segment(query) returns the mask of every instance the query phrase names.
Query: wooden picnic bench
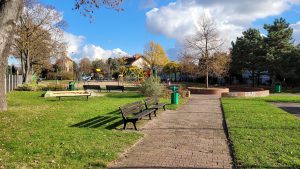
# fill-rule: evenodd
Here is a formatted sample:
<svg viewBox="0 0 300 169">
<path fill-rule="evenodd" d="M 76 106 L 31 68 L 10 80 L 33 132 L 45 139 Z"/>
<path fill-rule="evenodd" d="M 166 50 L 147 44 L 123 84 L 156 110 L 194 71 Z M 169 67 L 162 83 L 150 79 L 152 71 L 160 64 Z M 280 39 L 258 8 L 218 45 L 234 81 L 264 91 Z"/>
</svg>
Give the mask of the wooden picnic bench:
<svg viewBox="0 0 300 169">
<path fill-rule="evenodd" d="M 61 97 L 78 97 L 85 96 L 87 99 L 88 101 L 88 97 L 91 96 L 91 93 L 70 93 L 66 94 L 56 94 L 56 97 L 60 98 L 58 99 L 61 100 Z"/>
<path fill-rule="evenodd" d="M 123 129 L 126 129 L 126 126 L 127 122 L 132 122 L 134 126 L 134 129 L 137 130 L 136 126 L 136 122 L 141 119 L 145 116 L 149 116 L 150 121 L 151 119 L 151 113 L 155 113 L 156 109 L 144 109 L 145 105 L 142 101 L 138 101 L 133 103 L 127 104 L 125 105 L 120 107 L 121 115 L 122 113 L 123 122 L 124 124 Z"/>
<path fill-rule="evenodd" d="M 147 109 L 153 109 L 157 110 L 154 112 L 155 117 L 156 116 L 156 112 L 158 109 L 163 108 L 165 112 L 166 108 L 165 109 L 166 103 L 159 103 L 158 98 L 156 97 L 150 97 L 148 98 L 147 98 L 144 100 L 146 108 Z"/>
<path fill-rule="evenodd" d="M 98 90 L 96 91 L 101 92 L 101 88 L 100 85 L 83 85 L 84 90 Z"/>
<path fill-rule="evenodd" d="M 110 85 L 106 85 L 107 92 L 110 92 L 112 90 L 121 90 L 123 93 L 125 89 L 124 86 Z"/>
</svg>

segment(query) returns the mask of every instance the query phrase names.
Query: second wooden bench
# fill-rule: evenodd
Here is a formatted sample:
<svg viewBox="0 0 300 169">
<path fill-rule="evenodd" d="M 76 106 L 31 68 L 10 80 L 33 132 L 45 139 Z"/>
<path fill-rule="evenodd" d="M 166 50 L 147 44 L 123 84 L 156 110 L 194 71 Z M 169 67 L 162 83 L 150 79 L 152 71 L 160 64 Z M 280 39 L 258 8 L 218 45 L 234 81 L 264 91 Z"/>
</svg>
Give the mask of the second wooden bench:
<svg viewBox="0 0 300 169">
<path fill-rule="evenodd" d="M 145 116 L 149 116 L 150 121 L 151 119 L 151 113 L 155 113 L 156 115 L 156 109 L 145 109 L 145 105 L 142 101 L 138 101 L 133 103 L 127 104 L 125 105 L 120 107 L 121 115 L 122 113 L 123 122 L 124 124 L 123 129 L 126 129 L 126 124 L 129 122 L 133 123 L 135 131 L 136 130 L 137 130 L 136 126 L 136 122 L 141 119 Z"/>
</svg>

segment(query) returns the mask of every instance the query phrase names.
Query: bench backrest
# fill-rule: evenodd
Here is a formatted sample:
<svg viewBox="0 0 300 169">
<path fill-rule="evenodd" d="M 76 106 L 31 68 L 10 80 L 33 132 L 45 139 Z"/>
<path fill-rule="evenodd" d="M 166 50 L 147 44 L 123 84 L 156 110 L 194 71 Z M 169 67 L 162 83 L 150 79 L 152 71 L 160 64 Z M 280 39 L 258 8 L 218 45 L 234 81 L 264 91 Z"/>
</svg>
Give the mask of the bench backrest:
<svg viewBox="0 0 300 169">
<path fill-rule="evenodd" d="M 127 104 L 125 105 L 120 107 L 120 110 L 122 114 L 123 118 L 124 118 L 132 114 L 136 114 L 142 112 L 144 108 L 144 103 L 143 105 L 142 101 L 138 101 L 133 103 Z"/>
<path fill-rule="evenodd" d="M 144 101 L 147 109 L 148 108 L 152 106 L 152 105 L 156 105 L 158 102 L 158 98 L 156 97 L 148 97 L 150 98 L 146 98 Z"/>
<path fill-rule="evenodd" d="M 110 85 L 106 85 L 106 88 L 111 89 L 124 89 L 124 86 Z"/>
<path fill-rule="evenodd" d="M 100 85 L 83 85 L 84 90 L 92 89 L 93 90 L 101 90 L 101 89 Z"/>
<path fill-rule="evenodd" d="M 124 86 L 108 85 L 106 85 L 106 89 L 109 90 L 120 90 L 124 91 L 125 87 L 124 89 Z"/>
</svg>

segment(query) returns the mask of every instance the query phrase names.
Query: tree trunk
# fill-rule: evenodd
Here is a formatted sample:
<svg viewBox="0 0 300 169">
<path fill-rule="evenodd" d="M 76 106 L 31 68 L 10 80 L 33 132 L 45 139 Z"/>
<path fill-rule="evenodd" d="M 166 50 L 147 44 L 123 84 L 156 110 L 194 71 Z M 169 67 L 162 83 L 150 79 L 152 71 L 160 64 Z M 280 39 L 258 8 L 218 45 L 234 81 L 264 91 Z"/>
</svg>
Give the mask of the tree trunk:
<svg viewBox="0 0 300 169">
<path fill-rule="evenodd" d="M 175 82 L 177 82 L 177 74 L 178 73 L 174 72 L 175 76 Z"/>
<path fill-rule="evenodd" d="M 206 74 L 206 88 L 210 87 L 209 86 L 208 82 L 209 78 L 208 67 L 207 65 Z"/>
<path fill-rule="evenodd" d="M 252 87 L 255 87 L 255 74 L 253 69 L 252 72 Z"/>
<path fill-rule="evenodd" d="M 0 111 L 6 111 L 7 109 L 7 105 L 5 93 L 5 77 L 7 66 L 7 59 L 9 55 L 10 48 L 10 44 L 13 37 L 13 31 L 15 27 L 17 18 L 19 17 L 22 11 L 23 7 L 23 0 L 1 0 L 0 3 Z"/>
<path fill-rule="evenodd" d="M 23 83 L 30 83 L 32 79 L 32 72 L 33 74 L 32 65 L 29 63 L 31 62 L 30 59 L 30 52 L 27 50 L 24 54 L 25 57 L 24 62 L 24 66 L 23 64 L 24 69 L 23 76 Z"/>
<path fill-rule="evenodd" d="M 257 78 L 257 87 L 259 87 L 260 83 L 260 73 L 258 71 Z"/>
<path fill-rule="evenodd" d="M 271 87 L 270 91 L 274 91 L 276 80 L 276 74 L 274 73 L 273 72 L 272 77 L 271 81 L 272 79 Z"/>
</svg>

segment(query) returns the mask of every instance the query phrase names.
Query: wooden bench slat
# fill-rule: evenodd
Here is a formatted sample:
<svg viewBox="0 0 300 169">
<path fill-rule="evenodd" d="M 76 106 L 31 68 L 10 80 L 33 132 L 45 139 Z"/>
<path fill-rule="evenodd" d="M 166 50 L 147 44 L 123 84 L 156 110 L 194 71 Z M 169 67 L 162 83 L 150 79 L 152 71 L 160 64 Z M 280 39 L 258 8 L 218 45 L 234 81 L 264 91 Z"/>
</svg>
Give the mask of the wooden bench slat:
<svg viewBox="0 0 300 169">
<path fill-rule="evenodd" d="M 155 109 L 143 109 L 145 108 L 145 104 L 141 101 L 136 101 L 138 102 L 130 103 L 120 107 L 124 124 L 123 130 L 124 129 L 126 129 L 126 126 L 127 122 L 132 122 L 134 126 L 134 127 L 137 131 L 136 124 L 134 123 L 140 119 L 145 116 L 149 116 L 150 121 L 151 119 L 151 113 L 155 112 L 157 110 Z M 128 117 L 131 115 L 133 115 L 133 117 Z"/>
<path fill-rule="evenodd" d="M 101 86 L 99 85 L 83 85 L 84 90 L 99 90 L 97 91 L 101 92 Z"/>
<path fill-rule="evenodd" d="M 152 109 L 150 108 L 158 110 L 159 108 L 163 108 L 165 110 L 166 103 L 160 103 L 158 102 L 158 98 L 156 97 L 151 97 L 147 98 L 144 100 L 146 108 L 147 109 Z"/>
<path fill-rule="evenodd" d="M 111 89 L 112 90 L 122 90 L 123 93 L 125 89 L 125 87 L 124 86 L 110 85 L 106 85 L 106 88 L 109 93 Z"/>
</svg>

